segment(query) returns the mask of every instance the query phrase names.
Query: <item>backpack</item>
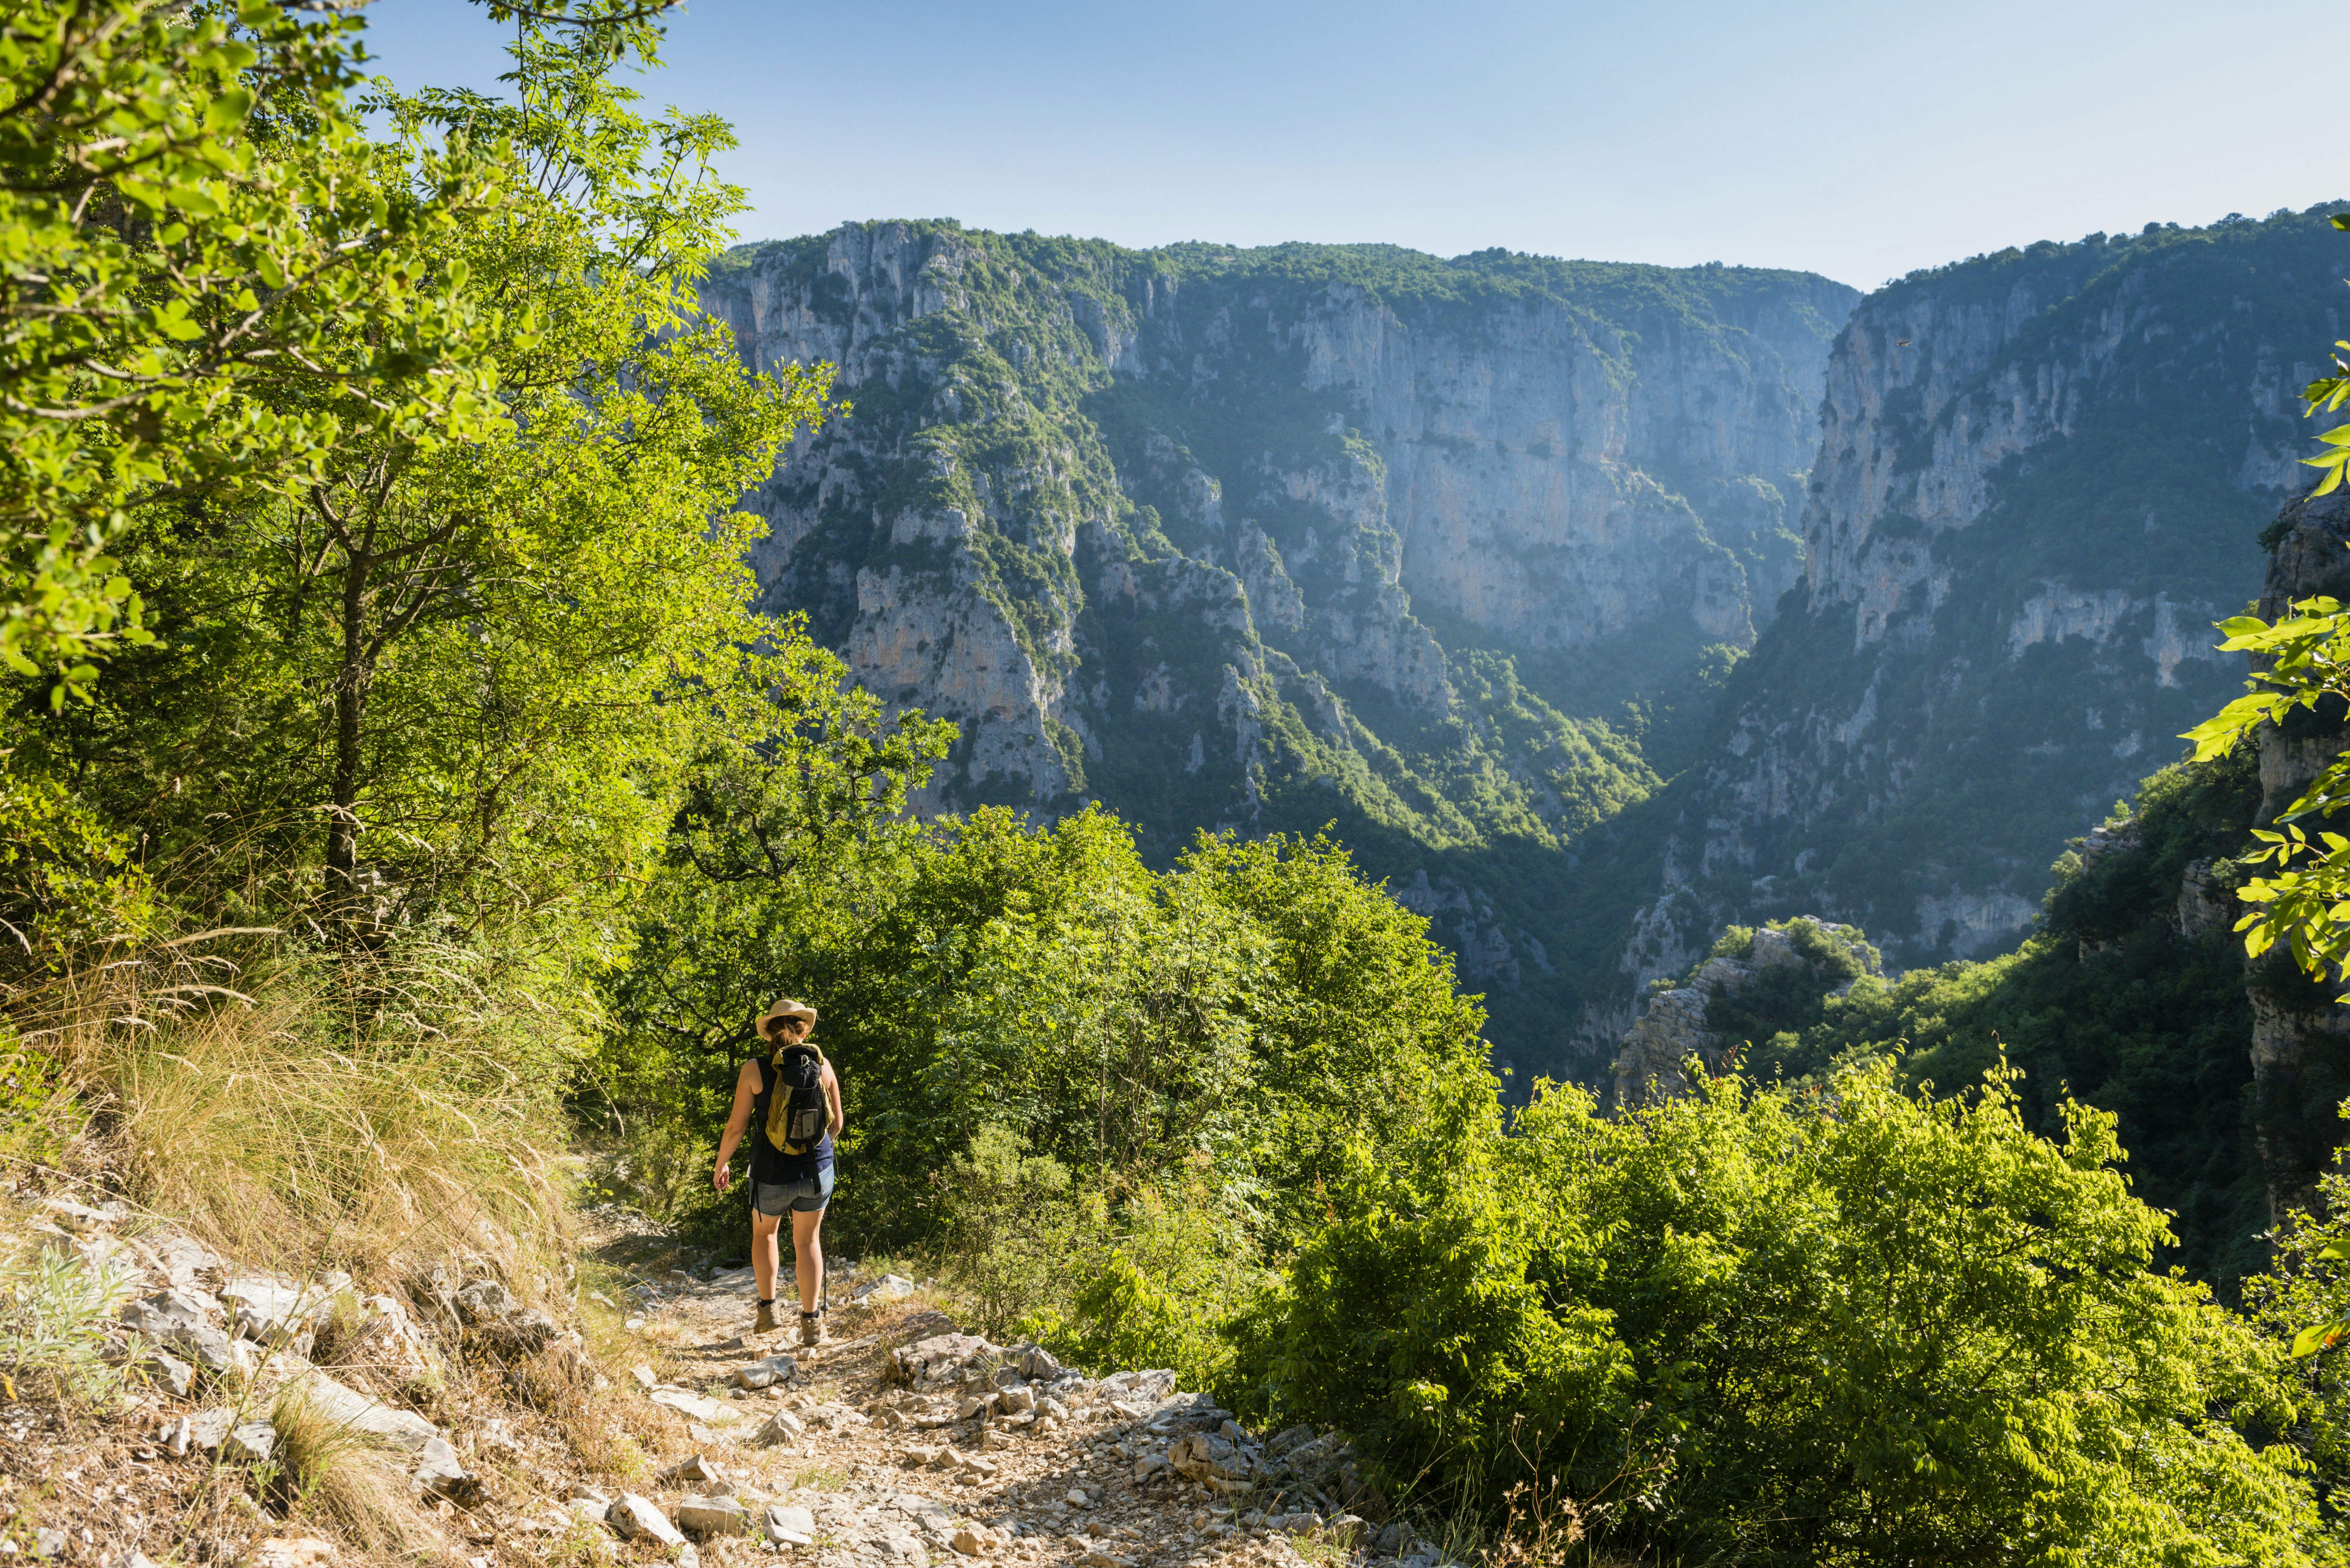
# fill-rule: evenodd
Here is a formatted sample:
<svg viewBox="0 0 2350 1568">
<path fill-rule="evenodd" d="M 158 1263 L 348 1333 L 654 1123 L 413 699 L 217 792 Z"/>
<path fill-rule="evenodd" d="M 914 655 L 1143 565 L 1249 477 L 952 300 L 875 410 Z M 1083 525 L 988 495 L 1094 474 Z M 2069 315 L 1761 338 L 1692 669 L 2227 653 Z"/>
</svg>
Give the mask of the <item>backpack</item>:
<svg viewBox="0 0 2350 1568">
<path fill-rule="evenodd" d="M 804 1154 L 819 1141 L 828 1123 L 828 1112 L 822 1088 L 822 1074 L 825 1064 L 821 1052 L 808 1044 L 787 1044 L 776 1052 L 771 1063 L 775 1077 L 769 1087 L 769 1103 L 764 1128 L 769 1142 L 781 1152 L 793 1156 Z"/>
</svg>

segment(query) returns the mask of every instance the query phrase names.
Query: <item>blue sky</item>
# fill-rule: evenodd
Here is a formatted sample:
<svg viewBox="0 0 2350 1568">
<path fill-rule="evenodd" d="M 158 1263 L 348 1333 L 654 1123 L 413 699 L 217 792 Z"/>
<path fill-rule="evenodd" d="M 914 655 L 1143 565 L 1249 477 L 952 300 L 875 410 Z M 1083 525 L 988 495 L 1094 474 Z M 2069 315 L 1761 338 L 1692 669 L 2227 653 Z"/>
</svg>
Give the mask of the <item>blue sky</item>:
<svg viewBox="0 0 2350 1568">
<path fill-rule="evenodd" d="M 723 114 L 743 140 L 723 169 L 751 192 L 744 238 L 785 237 L 868 217 L 952 216 L 972 226 L 1101 236 L 1124 244 L 1387 241 L 1449 255 L 1492 245 L 1558 255 L 1690 265 L 1710 260 L 1813 269 L 1858 286 L 2009 244 L 2303 206 L 2350 193 L 2338 139 L 2325 133 L 2326 67 L 2350 47 L 2350 7 L 2274 1 L 1734 5 L 1686 0 L 1578 3 L 1205 0 L 1173 5 L 881 0 L 818 6 L 794 0 L 695 0 L 670 23 L 664 68 L 637 82 L 650 103 Z M 466 0 L 378 0 L 367 12 L 379 67 L 403 84 L 491 86 L 504 65 L 499 35 Z"/>
</svg>

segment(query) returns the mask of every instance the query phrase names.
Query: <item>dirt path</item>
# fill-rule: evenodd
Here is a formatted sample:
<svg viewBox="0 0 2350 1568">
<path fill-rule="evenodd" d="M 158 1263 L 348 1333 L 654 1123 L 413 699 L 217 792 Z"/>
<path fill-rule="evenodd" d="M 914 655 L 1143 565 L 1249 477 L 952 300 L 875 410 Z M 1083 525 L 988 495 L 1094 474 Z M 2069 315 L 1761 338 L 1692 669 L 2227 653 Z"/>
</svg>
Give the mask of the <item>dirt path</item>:
<svg viewBox="0 0 2350 1568">
<path fill-rule="evenodd" d="M 794 1553 L 812 1563 L 918 1567 L 960 1555 L 1102 1568 L 1200 1563 L 1292 1563 L 1347 1556 L 1341 1539 L 1354 1521 L 1333 1531 L 1305 1511 L 1267 1521 L 1251 1503 L 1258 1489 L 1241 1475 L 1263 1468 L 1264 1452 L 1203 1395 L 1176 1395 L 1170 1373 L 1087 1378 L 1016 1347 L 993 1347 L 912 1302 L 834 1310 L 832 1345 L 801 1351 L 794 1331 L 751 1338 L 755 1293 L 747 1270 L 639 1288 L 641 1321 L 630 1320 L 649 1348 L 645 1397 L 684 1415 L 715 1482 L 674 1476 L 658 1500 L 672 1516 L 693 1493 L 730 1485 L 742 1496 L 750 1527 L 760 1530 L 768 1505 L 807 1510 L 811 1540 Z M 740 1386 L 741 1369 L 777 1352 L 795 1357 L 794 1376 L 762 1391 Z"/>
</svg>

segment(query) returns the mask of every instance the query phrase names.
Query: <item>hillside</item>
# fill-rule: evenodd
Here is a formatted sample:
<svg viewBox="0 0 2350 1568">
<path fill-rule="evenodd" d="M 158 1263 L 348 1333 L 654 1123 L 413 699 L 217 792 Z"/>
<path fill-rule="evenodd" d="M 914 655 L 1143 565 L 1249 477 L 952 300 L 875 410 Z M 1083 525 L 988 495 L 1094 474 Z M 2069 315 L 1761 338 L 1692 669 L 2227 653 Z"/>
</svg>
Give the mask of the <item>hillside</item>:
<svg viewBox="0 0 2350 1568">
<path fill-rule="evenodd" d="M 1731 680 L 1698 766 L 1625 827 L 1638 849 L 1616 868 L 1648 889 L 1611 982 L 1594 971 L 1585 1039 L 1596 1054 L 1629 1022 L 1628 989 L 1684 968 L 1722 926 L 1810 912 L 1863 926 L 1896 970 L 2010 950 L 2030 930 L 2054 858 L 2155 765 L 2178 755 L 2177 735 L 2236 693 L 2241 670 L 2212 651 L 2211 624 L 2260 592 L 2264 529 L 2307 473 L 2297 462 L 2313 435 L 2297 398 L 2350 311 L 2339 282 L 2350 240 L 2325 223 L 2330 203 L 2296 214 L 2009 251 L 1904 278 L 1866 299 L 1837 341 L 1830 364 L 1820 452 L 1804 519 L 1807 570 Z"/>
<path fill-rule="evenodd" d="M 1815 275 L 1717 266 L 1679 271 L 1484 253 L 1445 261 L 1389 246 L 1172 247 L 1158 252 L 901 222 L 732 251 L 702 290 L 754 368 L 830 359 L 855 412 L 806 438 L 747 503 L 771 527 L 753 558 L 769 609 L 797 610 L 879 697 L 957 721 L 962 736 L 925 799 L 930 810 L 998 802 L 1055 815 L 1098 799 L 1139 826 L 1147 851 L 1162 861 L 1201 828 L 1336 832 L 1436 926 L 1493 1009 L 1492 1039 L 1538 1057 L 1575 999 L 1551 955 L 1580 839 L 1685 763 L 1709 690 L 1801 570 L 1795 533 L 1828 342 L 1856 296 Z"/>
</svg>

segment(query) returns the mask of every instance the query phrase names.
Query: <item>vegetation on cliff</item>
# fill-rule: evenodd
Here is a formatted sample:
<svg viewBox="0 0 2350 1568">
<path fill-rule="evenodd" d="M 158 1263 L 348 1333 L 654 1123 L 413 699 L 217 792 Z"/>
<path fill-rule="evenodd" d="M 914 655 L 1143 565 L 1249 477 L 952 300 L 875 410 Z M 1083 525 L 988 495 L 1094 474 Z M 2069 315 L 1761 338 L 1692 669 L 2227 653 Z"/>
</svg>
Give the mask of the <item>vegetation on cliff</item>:
<svg viewBox="0 0 2350 1568">
<path fill-rule="evenodd" d="M 1151 863 L 1167 867 L 1199 826 L 1307 835 L 1326 827 L 1431 916 L 1493 1008 L 1487 1033 L 1507 1058 L 1546 1063 L 1579 998 L 1544 948 L 1560 940 L 1565 874 L 1585 836 L 1650 794 L 1692 754 L 1705 710 L 1744 633 L 1703 630 L 1681 607 L 1621 609 L 1638 624 L 1604 639 L 1576 619 L 1531 636 L 1480 625 L 1409 586 L 1392 461 L 1535 465 L 1510 484 L 1590 489 L 1557 504 L 1589 530 L 1612 508 L 1655 514 L 1669 561 L 1595 566 L 1603 582 L 1703 568 L 1728 583 L 1721 614 L 1744 626 L 1794 569 L 1798 416 L 1770 401 L 1757 422 L 1784 415 L 1788 452 L 1765 473 L 1725 476 L 1721 461 L 1670 458 L 1661 432 L 1630 453 L 1564 415 L 1503 441 L 1446 427 L 1404 432 L 1317 368 L 1311 323 L 1352 310 L 1429 352 L 1433 378 L 1461 357 L 1546 347 L 1533 369 L 1565 408 L 1569 364 L 1620 400 L 1649 377 L 1659 426 L 1739 424 L 1712 408 L 1808 374 L 1850 296 L 1822 278 L 1759 269 L 1637 267 L 1487 252 L 1445 260 L 1386 245 L 1178 246 L 1139 253 L 1097 242 L 903 221 L 734 249 L 712 273 L 703 299 L 767 356 L 836 339 L 858 344 L 857 414 L 803 450 L 754 500 L 791 543 L 764 561 L 769 605 L 805 611 L 816 641 L 848 653 L 865 625 L 889 668 L 858 669 L 894 701 L 955 709 L 964 730 L 933 787 L 941 804 L 1067 811 L 1098 801 L 1135 825 Z M 1493 570 L 1595 595 L 1565 548 L 1532 546 Z M 989 701 L 972 695 L 967 665 L 923 670 L 1000 623 L 1011 647 L 987 642 Z M 878 621 L 860 574 L 890 586 Z M 792 300 L 789 327 L 754 299 Z"/>
</svg>

